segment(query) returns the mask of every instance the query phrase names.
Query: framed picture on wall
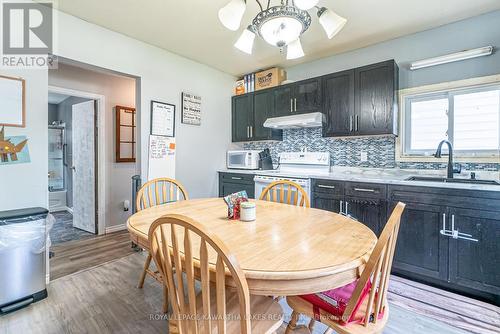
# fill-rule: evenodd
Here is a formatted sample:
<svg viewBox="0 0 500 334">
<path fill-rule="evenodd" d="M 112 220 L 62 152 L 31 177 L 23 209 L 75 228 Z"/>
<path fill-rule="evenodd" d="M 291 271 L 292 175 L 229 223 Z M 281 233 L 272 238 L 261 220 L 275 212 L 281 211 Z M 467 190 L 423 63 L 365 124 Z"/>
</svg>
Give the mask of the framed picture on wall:
<svg viewBox="0 0 500 334">
<path fill-rule="evenodd" d="M 136 144 L 137 140 L 136 121 L 136 109 L 134 108 L 121 106 L 117 105 L 115 108 L 116 112 L 116 161 L 117 163 L 136 162 Z"/>
<path fill-rule="evenodd" d="M 171 137 L 175 137 L 175 105 L 156 101 L 151 101 L 151 135 Z"/>
<path fill-rule="evenodd" d="M 201 97 L 191 94 L 182 92 L 182 113 L 181 122 L 184 124 L 197 125 L 201 125 Z"/>
<path fill-rule="evenodd" d="M 25 127 L 26 123 L 25 116 L 25 81 L 24 79 L 5 76 L 0 75 L 0 126 L 19 127 Z"/>
</svg>

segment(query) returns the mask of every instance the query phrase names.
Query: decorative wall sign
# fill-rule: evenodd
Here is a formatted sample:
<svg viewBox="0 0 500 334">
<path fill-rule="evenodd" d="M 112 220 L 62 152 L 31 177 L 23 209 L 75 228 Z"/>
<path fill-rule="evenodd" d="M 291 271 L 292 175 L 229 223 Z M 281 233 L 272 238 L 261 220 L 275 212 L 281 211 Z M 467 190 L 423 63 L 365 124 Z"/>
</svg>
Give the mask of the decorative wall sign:
<svg viewBox="0 0 500 334">
<path fill-rule="evenodd" d="M 120 106 L 115 106 L 116 118 L 116 163 L 131 162 L 136 162 L 136 139 L 137 135 L 136 130 L 136 110 L 135 108 Z"/>
<path fill-rule="evenodd" d="M 0 75 L 0 126 L 25 127 L 25 79 L 9 77 Z"/>
<path fill-rule="evenodd" d="M 28 140 L 25 136 L 21 136 L 5 137 L 4 128 L 0 132 L 0 165 L 6 164 L 29 163 L 30 161 L 29 151 L 27 145 Z"/>
<path fill-rule="evenodd" d="M 173 137 L 175 136 L 175 105 L 160 102 L 156 101 L 151 101 L 151 135 Z"/>
<path fill-rule="evenodd" d="M 182 115 L 181 122 L 185 124 L 197 125 L 201 125 L 201 98 L 202 97 L 182 92 Z"/>
</svg>

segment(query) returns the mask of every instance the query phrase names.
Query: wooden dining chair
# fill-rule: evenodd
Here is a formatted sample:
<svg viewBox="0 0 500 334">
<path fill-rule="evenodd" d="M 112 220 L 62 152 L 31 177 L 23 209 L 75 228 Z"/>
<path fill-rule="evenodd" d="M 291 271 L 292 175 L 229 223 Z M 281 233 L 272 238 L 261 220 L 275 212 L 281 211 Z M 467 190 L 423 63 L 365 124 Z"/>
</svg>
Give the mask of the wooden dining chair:
<svg viewBox="0 0 500 334">
<path fill-rule="evenodd" d="M 310 204 L 309 198 L 305 190 L 298 184 L 294 182 L 285 180 L 279 180 L 281 181 L 276 181 L 268 185 L 262 192 L 259 199 L 269 201 L 293 205 L 297 205 L 302 206 L 309 208 Z"/>
<path fill-rule="evenodd" d="M 158 178 L 149 181 L 143 185 L 137 194 L 136 205 L 137 212 L 150 207 L 151 207 L 181 200 L 188 200 L 188 194 L 184 187 L 176 180 L 168 178 Z M 158 271 L 154 271 L 150 269 L 150 266 L 152 259 L 151 253 L 149 251 L 138 284 L 138 288 L 143 288 L 146 275 L 149 275 L 161 283 L 162 278 Z M 163 312 L 166 313 L 168 308 L 167 290 L 164 290 L 164 295 Z"/>
<path fill-rule="evenodd" d="M 157 219 L 150 227 L 148 237 L 152 256 L 164 280 L 163 284 L 167 285 L 174 318 L 176 322 L 178 334 L 205 333 L 273 333 L 281 326 L 283 319 L 282 307 L 271 298 L 262 296 L 250 296 L 247 282 L 244 274 L 238 263 L 236 258 L 220 239 L 208 231 L 200 224 L 185 216 L 174 214 L 170 214 Z M 196 295 L 195 277 L 201 281 L 201 293 Z M 226 276 L 230 276 L 229 280 L 234 288 L 226 288 Z"/>
<path fill-rule="evenodd" d="M 284 334 L 290 333 L 295 328 L 299 315 L 303 314 L 311 318 L 310 330 L 314 325 L 314 321 L 319 321 L 330 327 L 326 333 L 353 334 L 369 334 L 382 332 L 388 319 L 389 311 L 386 298 L 393 258 L 402 214 L 406 205 L 400 202 L 396 205 L 371 254 L 359 278 L 354 282 L 345 286 L 332 290 L 316 294 L 288 297 L 286 298 L 288 305 L 293 309 L 292 318 Z"/>
</svg>

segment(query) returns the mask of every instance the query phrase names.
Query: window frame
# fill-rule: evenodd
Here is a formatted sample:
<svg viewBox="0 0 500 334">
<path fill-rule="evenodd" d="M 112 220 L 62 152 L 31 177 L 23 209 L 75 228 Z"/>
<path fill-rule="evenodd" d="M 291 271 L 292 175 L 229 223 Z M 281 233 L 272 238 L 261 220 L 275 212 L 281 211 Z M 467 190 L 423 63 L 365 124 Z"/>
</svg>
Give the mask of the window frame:
<svg viewBox="0 0 500 334">
<path fill-rule="evenodd" d="M 397 149 L 396 160 L 399 161 L 441 161 L 435 158 L 434 159 L 432 150 L 412 150 L 410 146 L 411 144 L 411 103 L 417 101 L 424 101 L 444 98 L 448 99 L 448 134 L 447 139 L 454 144 L 454 96 L 459 95 L 494 90 L 500 90 L 500 75 L 485 78 L 494 80 L 487 82 L 482 78 L 469 79 L 456 82 L 433 85 L 408 89 L 400 91 L 400 104 L 401 108 L 400 115 L 400 133 L 397 142 Z M 464 158 L 464 161 L 474 162 L 476 161 L 481 162 L 486 161 L 499 162 L 500 152 L 500 125 L 499 128 L 499 148 L 495 150 L 454 150 L 454 155 L 458 158 Z M 482 83 L 476 83 L 482 79 Z"/>
</svg>

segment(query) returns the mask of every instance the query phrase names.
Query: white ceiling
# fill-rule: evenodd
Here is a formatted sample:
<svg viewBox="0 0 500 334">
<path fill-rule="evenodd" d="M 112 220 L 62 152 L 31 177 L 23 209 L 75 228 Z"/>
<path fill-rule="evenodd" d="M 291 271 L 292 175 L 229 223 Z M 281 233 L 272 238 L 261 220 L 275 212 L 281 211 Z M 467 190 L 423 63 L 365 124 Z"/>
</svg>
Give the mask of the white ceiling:
<svg viewBox="0 0 500 334">
<path fill-rule="evenodd" d="M 88 21 L 208 65 L 233 75 L 237 75 L 276 65 L 285 67 L 366 46 L 495 10 L 500 9 L 500 0 L 329 0 L 320 0 L 320 5 L 329 7 L 348 19 L 348 23 L 340 33 L 329 41 L 318 22 L 315 11 L 309 11 L 314 21 L 303 37 L 302 42 L 306 56 L 299 60 L 287 61 L 277 48 L 268 45 L 258 38 L 252 56 L 247 55 L 232 47 L 242 29 L 249 24 L 258 11 L 258 6 L 254 0 L 248 0 L 247 10 L 239 32 L 235 32 L 225 29 L 218 20 L 217 11 L 230 0 L 149 0 L 145 1 L 133 0 L 58 0 L 58 6 L 60 10 Z M 271 0 L 272 4 L 279 0 Z"/>
</svg>

